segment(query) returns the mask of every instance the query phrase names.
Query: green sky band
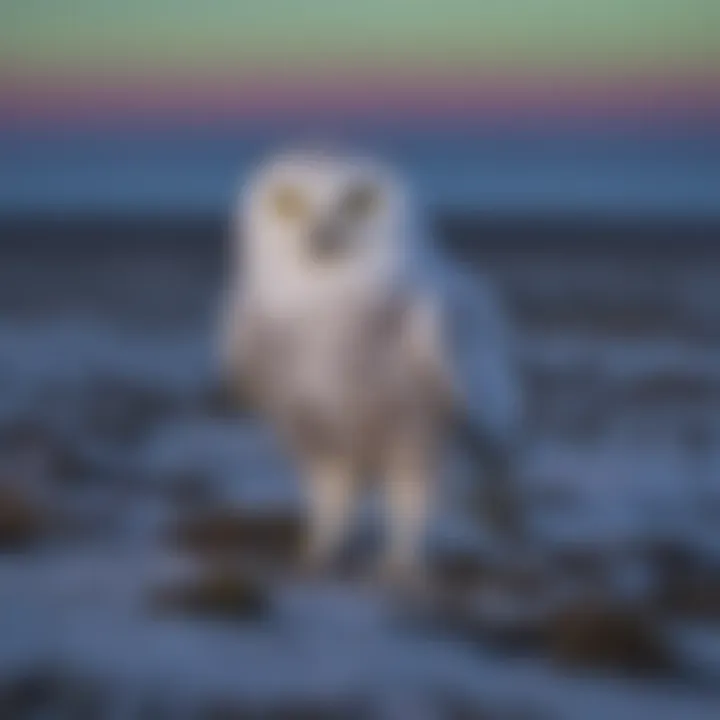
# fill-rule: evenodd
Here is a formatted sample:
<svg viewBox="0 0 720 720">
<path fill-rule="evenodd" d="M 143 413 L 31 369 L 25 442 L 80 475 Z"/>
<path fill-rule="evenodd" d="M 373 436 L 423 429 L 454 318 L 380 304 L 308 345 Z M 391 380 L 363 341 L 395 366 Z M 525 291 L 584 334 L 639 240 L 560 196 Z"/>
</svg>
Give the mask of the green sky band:
<svg viewBox="0 0 720 720">
<path fill-rule="evenodd" d="M 0 0 L 0 67 L 10 71 L 78 73 L 195 73 L 251 75 L 261 72 L 383 71 L 438 72 L 487 71 L 598 73 L 627 70 L 720 73 L 720 0 L 607 0 L 591 4 L 583 0 L 285 0 L 123 0 Z"/>
</svg>

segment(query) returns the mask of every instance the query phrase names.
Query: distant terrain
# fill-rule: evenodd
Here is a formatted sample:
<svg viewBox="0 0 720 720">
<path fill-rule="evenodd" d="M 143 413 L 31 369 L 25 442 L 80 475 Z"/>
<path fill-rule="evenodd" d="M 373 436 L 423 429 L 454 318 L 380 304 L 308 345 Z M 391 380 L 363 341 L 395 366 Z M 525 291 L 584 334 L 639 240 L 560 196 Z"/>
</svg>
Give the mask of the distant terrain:
<svg viewBox="0 0 720 720">
<path fill-rule="evenodd" d="M 265 430 L 252 416 L 229 412 L 214 394 L 213 321 L 223 269 L 223 217 L 189 217 L 0 218 L 0 717 L 230 718 L 241 717 L 408 718 L 716 718 L 720 700 L 720 264 L 718 227 L 711 224 L 567 219 L 439 217 L 440 234 L 450 251 L 496 280 L 517 323 L 528 402 L 528 443 L 518 473 L 536 537 L 527 568 L 501 563 L 466 484 L 448 474 L 446 500 L 432 532 L 433 601 L 429 607 L 401 599 L 368 581 L 364 573 L 314 583 L 298 575 L 295 559 L 303 511 L 292 471 Z"/>
</svg>

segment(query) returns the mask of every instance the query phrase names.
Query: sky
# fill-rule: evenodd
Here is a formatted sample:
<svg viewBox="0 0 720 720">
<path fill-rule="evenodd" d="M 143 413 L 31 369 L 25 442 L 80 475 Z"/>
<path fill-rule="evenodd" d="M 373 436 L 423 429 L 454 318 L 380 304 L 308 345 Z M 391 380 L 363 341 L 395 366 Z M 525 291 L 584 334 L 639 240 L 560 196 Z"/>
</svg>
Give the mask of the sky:
<svg viewBox="0 0 720 720">
<path fill-rule="evenodd" d="M 351 128 L 375 132 L 384 153 L 400 164 L 430 201 L 478 209 L 628 211 L 720 213 L 720 0 L 235 0 L 0 0 L 0 212 L 52 209 L 90 210 L 102 207 L 223 209 L 258 154 L 286 135 L 294 142 L 300 130 L 314 138 Z"/>
<path fill-rule="evenodd" d="M 0 0 L 0 121 L 9 118 L 111 118 L 174 114 L 176 122 L 194 118 L 270 116 L 287 112 L 367 114 L 397 111 L 411 116 L 553 114 L 616 114 L 715 110 L 720 104 L 720 4 L 715 0 L 393 0 L 204 0 Z"/>
</svg>

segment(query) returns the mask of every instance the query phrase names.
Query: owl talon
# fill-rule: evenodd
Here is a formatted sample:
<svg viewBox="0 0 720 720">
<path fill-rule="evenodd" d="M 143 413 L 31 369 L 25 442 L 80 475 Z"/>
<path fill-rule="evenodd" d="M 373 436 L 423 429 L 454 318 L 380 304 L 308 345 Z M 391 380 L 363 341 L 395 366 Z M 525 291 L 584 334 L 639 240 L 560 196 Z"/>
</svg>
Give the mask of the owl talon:
<svg viewBox="0 0 720 720">
<path fill-rule="evenodd" d="M 386 559 L 376 568 L 375 577 L 377 584 L 393 591 L 416 593 L 426 590 L 429 583 L 428 575 L 423 565 L 417 562 L 399 561 L 392 559 Z"/>
</svg>

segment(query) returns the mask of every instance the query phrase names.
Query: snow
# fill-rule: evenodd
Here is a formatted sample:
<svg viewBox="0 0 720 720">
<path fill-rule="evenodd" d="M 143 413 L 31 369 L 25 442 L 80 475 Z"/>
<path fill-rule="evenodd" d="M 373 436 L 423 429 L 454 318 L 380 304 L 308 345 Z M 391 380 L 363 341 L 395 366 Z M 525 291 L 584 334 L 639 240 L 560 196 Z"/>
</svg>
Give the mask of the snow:
<svg viewBox="0 0 720 720">
<path fill-rule="evenodd" d="M 371 707 L 371 717 L 445 717 L 451 703 L 498 718 L 515 713 L 562 718 L 716 718 L 720 712 L 720 633 L 705 621 L 671 626 L 677 652 L 689 657 L 708 687 L 668 680 L 640 681 L 619 674 L 595 675 L 557 666 L 541 655 L 509 658 L 472 639 L 407 625 L 407 606 L 373 583 L 311 582 L 282 577 L 271 580 L 271 618 L 239 623 L 153 614 L 148 599 L 158 585 L 197 571 L 196 563 L 175 554 L 159 533 L 173 516 L 172 493 L 188 474 L 200 478 L 223 507 L 298 508 L 299 495 L 292 468 L 279 452 L 272 435 L 252 418 L 219 419 L 192 402 L 212 380 L 209 330 L 195 321 L 153 331 L 125 326 L 112 313 L 83 316 L 50 306 L 32 318 L 8 311 L 0 321 L 0 427 L 24 417 L 66 431 L 61 437 L 94 453 L 99 465 L 88 488 L 56 488 L 47 496 L 79 513 L 109 512 L 118 522 L 108 524 L 104 535 L 48 543 L 22 553 L 0 553 L 0 681 L 7 682 L 38 668 L 60 668 L 64 674 L 101 685 L 117 718 L 132 717 L 151 699 L 185 717 L 222 704 L 254 709 L 315 703 L 328 708 L 358 701 Z M 520 469 L 527 498 L 560 497 L 565 501 L 538 505 L 533 522 L 538 553 L 550 556 L 558 549 L 589 548 L 612 565 L 611 588 L 617 598 L 642 599 L 653 579 L 636 548 L 656 540 L 679 540 L 701 554 L 720 559 L 720 524 L 709 510 L 720 505 L 720 426 L 716 396 L 701 405 L 612 407 L 613 417 L 591 437 L 579 440 L 563 432 L 563 423 L 535 427 Z M 716 343 L 679 337 L 612 337 L 558 327 L 519 333 L 524 364 L 562 379 L 581 367 L 593 367 L 595 387 L 559 389 L 550 409 L 561 420 L 572 406 L 563 393 L 571 393 L 577 407 L 667 372 L 720 383 L 720 351 Z M 106 378 L 181 398 L 180 409 L 158 419 L 136 440 L 99 438 L 82 420 L 89 399 Z M 485 553 L 484 531 L 473 514 L 449 493 L 434 541 Z M 687 418 L 702 424 L 709 440 L 702 459 L 682 437 Z M 169 284 L 168 292 L 209 297 L 215 278 L 198 273 L 193 291 Z M 692 298 L 700 313 L 710 313 L 718 295 L 706 284 Z M 563 288 L 568 295 L 588 289 L 577 278 Z M 560 294 L 561 267 L 546 292 Z M 535 294 L 547 278 L 536 266 Z M 693 275 L 674 291 L 684 299 Z M 643 421 L 644 433 L 634 432 L 633 416 Z M 49 391 L 60 388 L 59 401 L 48 402 Z M 127 288 L 127 276 L 106 278 Z M 511 612 L 510 600 L 500 600 L 500 612 Z M 63 268 L 70 277 L 83 268 Z"/>
</svg>

